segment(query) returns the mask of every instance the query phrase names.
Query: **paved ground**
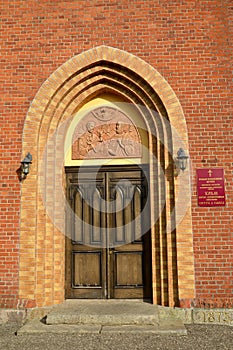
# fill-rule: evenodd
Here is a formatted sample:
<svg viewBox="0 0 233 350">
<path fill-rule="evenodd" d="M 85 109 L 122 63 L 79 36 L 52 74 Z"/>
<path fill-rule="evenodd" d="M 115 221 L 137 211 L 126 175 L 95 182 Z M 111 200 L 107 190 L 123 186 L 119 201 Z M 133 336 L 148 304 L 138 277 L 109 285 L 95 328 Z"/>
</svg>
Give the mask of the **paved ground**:
<svg viewBox="0 0 233 350">
<path fill-rule="evenodd" d="M 81 350 L 129 350 L 146 349 L 161 350 L 233 350 L 233 327 L 212 325 L 207 326 L 199 325 L 187 325 L 188 336 L 165 336 L 147 335 L 111 334 L 91 335 L 87 334 L 83 335 L 58 335 L 54 334 L 48 335 L 24 335 L 16 336 L 15 333 L 20 326 L 11 324 L 0 325 L 0 350 L 12 349 L 23 350 L 61 350 L 59 349 L 70 350 L 74 349 Z"/>
</svg>

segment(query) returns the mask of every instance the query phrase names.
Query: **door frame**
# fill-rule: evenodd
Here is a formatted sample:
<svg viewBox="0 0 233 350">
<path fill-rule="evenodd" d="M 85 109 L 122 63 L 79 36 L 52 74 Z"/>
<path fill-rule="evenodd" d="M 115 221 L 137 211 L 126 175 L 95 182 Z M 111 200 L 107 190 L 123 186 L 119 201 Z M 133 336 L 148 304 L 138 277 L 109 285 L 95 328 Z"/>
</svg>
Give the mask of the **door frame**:
<svg viewBox="0 0 233 350">
<path fill-rule="evenodd" d="M 146 205 L 148 215 L 150 215 L 150 194 L 149 185 L 150 187 L 149 178 L 149 168 L 147 164 L 137 165 L 128 165 L 95 166 L 69 166 L 65 167 L 66 181 L 66 191 L 68 200 L 71 200 L 70 193 L 70 183 L 75 181 L 72 175 L 77 173 L 77 179 L 80 168 L 84 173 L 95 174 L 99 171 L 105 173 L 103 172 L 111 173 L 115 172 L 119 173 L 125 171 L 134 172 L 141 171 L 144 175 L 148 184 L 147 194 L 149 201 Z M 146 270 L 144 258 L 142 263 L 143 277 L 146 281 L 142 291 L 143 295 L 142 299 L 146 299 L 148 301 L 152 301 L 152 266 L 151 237 L 150 226 L 145 235 L 145 241 L 142 242 L 142 251 L 146 252 L 146 260 L 149 265 Z M 71 245 L 72 225 L 70 221 L 71 215 L 66 213 L 66 228 L 65 251 L 65 299 L 75 298 L 72 293 L 72 287 L 71 287 L 73 275 L 72 267 L 73 263 L 71 260 L 73 255 L 68 256 L 68 252 L 72 250 Z M 109 282 L 109 275 L 107 272 L 107 266 L 103 266 L 104 262 L 101 261 L 102 264 L 100 274 L 106 273 L 106 283 L 108 284 L 110 289 L 109 294 L 113 295 L 112 289 L 113 287 L 114 281 Z M 123 254 L 129 253 L 127 245 L 122 245 L 127 249 L 122 248 L 118 249 L 114 252 L 114 258 L 109 266 L 112 270 L 117 254 L 125 253 Z M 92 294 L 91 298 L 98 299 L 106 299 L 106 293 L 103 289 L 98 291 L 96 287 L 96 291 Z M 104 248 L 95 249 L 90 249 L 89 253 L 99 253 L 97 252 Z M 109 259 L 107 249 L 103 254 L 103 258 Z M 122 297 L 127 299 L 127 292 L 123 290 Z M 81 297 L 78 299 L 86 298 L 85 296 Z M 115 279 L 115 275 L 111 276 Z M 131 296 L 133 298 L 139 298 Z M 119 295 L 116 290 L 117 295 Z M 116 296 L 115 298 L 120 298 Z M 143 177 L 141 177 L 142 181 Z"/>
</svg>

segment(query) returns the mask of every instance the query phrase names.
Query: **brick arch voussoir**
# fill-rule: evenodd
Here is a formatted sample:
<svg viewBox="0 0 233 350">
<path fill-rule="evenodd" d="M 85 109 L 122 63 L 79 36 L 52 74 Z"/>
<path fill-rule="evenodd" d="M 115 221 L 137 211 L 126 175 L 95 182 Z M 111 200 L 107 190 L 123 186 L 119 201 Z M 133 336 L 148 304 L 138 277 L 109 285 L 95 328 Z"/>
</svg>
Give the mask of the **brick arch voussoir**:
<svg viewBox="0 0 233 350">
<path fill-rule="evenodd" d="M 79 62 L 79 70 L 83 69 L 87 66 L 95 63 L 96 60 L 103 60 L 108 61 L 112 60 L 114 62 L 125 66 L 129 69 L 132 69 L 139 74 L 139 72 L 144 79 L 148 79 L 148 83 L 150 83 L 149 73 L 153 70 L 153 82 L 157 72 L 153 68 L 149 69 L 147 64 L 140 59 L 134 56 L 117 49 L 105 47 L 100 47 L 91 52 L 87 52 L 77 56 L 68 61 L 50 76 L 47 81 L 42 87 L 35 99 L 35 101 L 29 114 L 29 119 L 26 123 L 30 123 L 30 116 L 40 115 L 40 111 L 47 108 L 48 105 L 54 105 L 53 108 L 56 108 L 57 103 L 61 103 L 67 87 L 67 83 L 71 76 L 75 75 L 75 69 L 77 72 L 77 66 Z M 174 124 L 176 128 L 180 128 L 182 124 L 181 120 L 182 114 L 177 101 L 171 89 L 168 89 L 167 83 L 165 84 L 164 79 L 159 75 L 160 81 L 162 78 L 164 85 L 164 89 L 161 83 L 156 85 L 160 85 L 160 97 L 166 97 L 168 100 L 173 114 L 179 116 L 179 123 Z M 91 69 L 88 69 L 89 72 L 83 71 L 81 74 L 83 80 L 88 79 Z M 46 117 L 42 120 L 45 125 L 49 125 L 48 116 L 53 113 L 46 113 Z M 32 139 L 31 128 L 29 133 Z M 35 118 L 33 118 L 33 125 L 35 122 Z M 69 89 L 72 90 L 72 83 Z M 36 107 L 40 105 L 40 110 Z M 75 82 L 76 83 L 77 79 L 76 77 Z M 78 77 L 78 75 L 74 76 Z"/>
<path fill-rule="evenodd" d="M 37 175 L 39 157 L 48 138 L 62 121 L 69 117 L 69 114 L 74 112 L 76 108 L 89 98 L 103 89 L 114 88 L 108 83 L 104 74 L 97 77 L 103 67 L 104 63 L 115 64 L 123 68 L 119 70 L 118 78 L 122 76 L 126 82 L 124 74 L 124 68 L 142 78 L 140 82 L 145 81 L 148 86 L 140 85 L 136 79 L 132 77 L 132 84 L 127 83 L 125 89 L 115 88 L 118 93 L 127 96 L 127 92 L 131 92 L 135 99 L 137 95 L 131 85 L 137 86 L 141 91 L 148 95 L 147 87 L 149 86 L 151 91 L 160 98 L 165 109 L 172 127 L 180 137 L 188 151 L 188 137 L 185 119 L 181 106 L 177 97 L 169 84 L 160 74 L 157 70 L 141 59 L 131 54 L 113 47 L 99 46 L 73 57 L 56 70 L 45 82 L 41 87 L 35 97 L 28 111 L 24 125 L 22 151 L 24 155 L 29 149 L 33 155 L 33 161 L 31 175 L 22 185 L 21 216 L 21 242 L 26 242 L 28 233 L 30 231 L 31 237 L 36 236 L 38 229 L 37 224 L 38 220 L 33 220 L 33 215 L 38 215 L 37 207 L 38 201 L 37 183 L 38 173 Z M 192 288 L 193 278 L 191 271 L 189 281 L 185 274 L 185 266 L 186 262 L 182 260 L 182 256 L 178 254 L 178 267 L 181 280 L 192 283 L 188 293 L 184 287 L 181 291 L 181 297 L 191 296 L 193 292 Z M 177 234 L 182 238 L 183 233 L 188 245 L 192 245 L 191 238 L 191 217 L 189 211 L 184 221 L 184 225 L 177 228 Z M 34 199 L 31 204 L 30 210 L 33 214 L 29 231 L 25 229 L 28 224 L 28 213 L 27 196 L 29 191 Z M 25 288 L 26 284 L 23 276 L 20 281 L 20 294 L 22 298 L 25 298 L 28 292 Z M 25 268 L 28 257 L 25 251 L 21 250 L 22 266 Z M 179 139 L 171 132 L 174 137 L 173 144 L 175 151 L 179 146 Z M 35 292 L 31 286 L 30 293 L 32 299 Z M 30 264 L 34 265 L 35 253 L 31 259 Z M 154 123 L 152 115 L 150 120 Z M 113 72 L 116 81 L 116 73 Z"/>
<path fill-rule="evenodd" d="M 79 94 L 81 94 L 89 89 L 89 87 L 100 82 L 98 81 L 104 80 L 105 82 L 106 89 L 108 89 L 109 85 L 108 81 L 114 81 L 114 79 L 110 79 L 105 76 L 100 75 L 96 76 L 92 76 L 92 78 L 88 79 L 88 75 L 86 80 L 85 80 L 80 84 L 78 79 L 78 83 L 73 83 L 72 87 L 69 88 L 69 93 L 64 87 L 63 92 L 66 91 L 63 94 L 61 89 L 59 99 L 57 95 L 56 97 L 57 103 L 51 103 L 45 114 L 43 124 L 45 125 L 45 129 L 48 133 L 50 128 L 53 124 L 56 128 L 56 125 L 64 112 L 72 101 Z M 140 88 L 136 89 L 136 84 L 133 90 L 131 85 L 129 88 L 126 84 L 121 83 L 119 76 L 116 80 L 116 84 L 121 85 L 121 92 L 124 88 L 127 95 L 127 91 L 132 94 L 137 95 L 137 91 L 142 91 L 149 100 L 148 94 L 146 95 L 145 91 Z M 46 136 L 45 138 L 42 131 L 42 138 L 46 141 Z M 133 83 L 129 82 L 129 86 Z M 154 103 L 151 101 L 152 105 Z M 144 102 L 141 103 L 144 104 Z"/>
<path fill-rule="evenodd" d="M 93 95 L 97 95 L 100 88 L 109 91 L 109 88 L 113 89 L 116 94 L 124 95 L 124 99 L 128 99 L 131 103 L 146 106 L 147 110 L 150 111 L 150 108 L 140 95 L 138 92 L 141 88 L 136 89 L 132 89 L 119 81 L 121 80 L 108 79 L 104 76 L 99 75 L 98 77 L 93 77 L 88 80 L 89 84 L 84 83 L 76 86 L 75 88 L 71 90 L 69 95 L 66 96 L 62 102 L 54 111 L 53 119 L 55 125 L 59 124 L 61 119 L 63 121 L 73 115 L 80 107 L 80 106 L 93 98 Z M 148 124 L 148 130 L 150 129 L 153 123 L 150 122 L 153 120 L 153 116 L 150 112 L 150 117 L 149 123 L 145 118 L 145 123 Z M 90 89 L 94 87 L 94 93 L 90 93 Z M 115 88 L 114 86 L 112 83 L 115 83 Z M 153 102 L 151 100 L 151 105 Z"/>
</svg>

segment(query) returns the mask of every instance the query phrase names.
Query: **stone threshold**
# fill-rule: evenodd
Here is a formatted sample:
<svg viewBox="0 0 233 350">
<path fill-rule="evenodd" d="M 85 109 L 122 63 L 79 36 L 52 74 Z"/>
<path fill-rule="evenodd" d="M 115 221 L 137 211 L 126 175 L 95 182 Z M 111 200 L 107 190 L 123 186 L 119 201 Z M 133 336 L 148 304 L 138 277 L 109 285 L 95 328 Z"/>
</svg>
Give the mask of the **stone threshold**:
<svg viewBox="0 0 233 350">
<path fill-rule="evenodd" d="M 162 324 L 158 326 L 148 325 L 114 325 L 108 326 L 94 325 L 61 324 L 51 325 L 47 325 L 38 320 L 32 320 L 27 323 L 16 332 L 18 336 L 28 335 L 49 334 L 108 334 L 112 333 L 117 334 L 123 334 L 127 333 L 134 334 L 144 334 L 165 335 L 169 335 L 173 334 L 181 336 L 182 335 L 187 335 L 187 331 L 185 327 L 181 321 L 177 321 L 174 325 L 168 324 Z"/>
<path fill-rule="evenodd" d="M 182 308 L 176 308 L 157 306 L 158 310 L 158 316 L 159 322 L 167 322 L 171 319 L 179 320 L 183 322 L 183 324 L 212 324 L 233 326 L 233 309 L 225 309 L 221 308 L 215 309 L 193 308 L 186 309 Z M 0 324 L 9 323 L 19 323 L 23 324 L 33 320 L 37 321 L 43 318 L 51 313 L 57 306 L 52 307 L 46 307 L 20 310 L 16 309 L 0 309 Z"/>
</svg>

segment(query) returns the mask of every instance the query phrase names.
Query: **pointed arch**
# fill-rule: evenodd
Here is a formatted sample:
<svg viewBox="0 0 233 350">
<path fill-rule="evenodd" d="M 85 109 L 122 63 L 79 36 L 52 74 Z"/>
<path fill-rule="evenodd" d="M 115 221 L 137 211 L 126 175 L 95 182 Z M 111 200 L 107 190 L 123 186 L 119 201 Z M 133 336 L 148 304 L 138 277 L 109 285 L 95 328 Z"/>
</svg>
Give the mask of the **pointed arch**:
<svg viewBox="0 0 233 350">
<path fill-rule="evenodd" d="M 109 46 L 99 46 L 73 57 L 56 70 L 43 84 L 36 95 L 28 111 L 24 126 L 22 151 L 23 155 L 30 150 L 33 156 L 33 163 L 30 175 L 22 184 L 20 246 L 20 279 L 19 294 L 22 299 L 28 298 L 36 301 L 37 306 L 58 304 L 64 300 L 64 243 L 65 221 L 64 195 L 56 184 L 63 180 L 64 142 L 65 135 L 73 115 L 86 103 L 103 92 L 110 92 L 133 104 L 140 112 L 149 133 L 149 146 L 151 151 L 150 168 L 150 180 L 152 185 L 151 214 L 153 223 L 152 232 L 153 303 L 172 306 L 182 300 L 194 299 L 194 277 L 191 209 L 190 204 L 191 200 L 189 170 L 174 178 L 173 159 L 178 149 L 183 146 L 188 152 L 188 137 L 185 118 L 179 101 L 171 87 L 158 71 L 141 59 L 127 52 Z"/>
</svg>

